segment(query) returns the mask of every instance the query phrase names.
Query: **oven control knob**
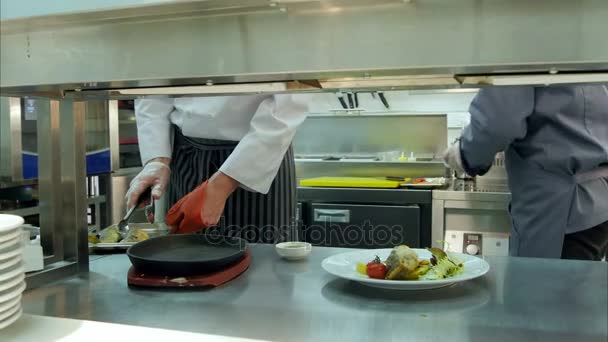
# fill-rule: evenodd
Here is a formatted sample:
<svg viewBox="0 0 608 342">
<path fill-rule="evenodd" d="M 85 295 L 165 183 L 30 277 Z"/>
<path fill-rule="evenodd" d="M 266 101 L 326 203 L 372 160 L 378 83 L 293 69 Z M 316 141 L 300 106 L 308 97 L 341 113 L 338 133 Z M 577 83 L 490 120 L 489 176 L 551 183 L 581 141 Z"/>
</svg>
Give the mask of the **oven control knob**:
<svg viewBox="0 0 608 342">
<path fill-rule="evenodd" d="M 466 246 L 466 252 L 471 255 L 477 255 L 479 252 L 479 248 L 477 245 L 473 244 L 470 244 Z"/>
</svg>

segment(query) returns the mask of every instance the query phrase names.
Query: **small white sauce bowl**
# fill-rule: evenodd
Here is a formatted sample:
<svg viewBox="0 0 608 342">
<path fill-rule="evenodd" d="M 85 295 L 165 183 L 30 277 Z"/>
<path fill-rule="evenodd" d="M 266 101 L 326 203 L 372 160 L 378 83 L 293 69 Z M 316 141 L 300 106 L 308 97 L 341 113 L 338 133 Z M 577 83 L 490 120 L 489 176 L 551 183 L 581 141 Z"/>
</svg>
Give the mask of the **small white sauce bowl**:
<svg viewBox="0 0 608 342">
<path fill-rule="evenodd" d="M 307 257 L 311 254 L 312 248 L 312 244 L 305 242 L 294 241 L 290 242 L 283 242 L 275 245 L 275 249 L 278 254 L 283 258 L 289 260 L 299 260 L 303 259 Z"/>
</svg>

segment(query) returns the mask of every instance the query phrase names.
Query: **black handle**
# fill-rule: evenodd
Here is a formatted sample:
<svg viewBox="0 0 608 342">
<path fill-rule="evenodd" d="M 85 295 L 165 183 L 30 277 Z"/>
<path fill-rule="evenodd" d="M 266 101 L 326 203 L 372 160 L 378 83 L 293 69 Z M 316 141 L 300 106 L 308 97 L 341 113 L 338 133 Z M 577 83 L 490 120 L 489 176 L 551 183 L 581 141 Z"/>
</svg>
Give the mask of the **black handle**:
<svg viewBox="0 0 608 342">
<path fill-rule="evenodd" d="M 140 208 L 142 205 L 144 206 L 152 202 L 152 196 L 151 193 L 152 189 L 153 188 L 149 187 L 139 196 L 136 202 L 136 208 Z"/>
<path fill-rule="evenodd" d="M 342 95 L 343 94 L 337 94 L 338 99 L 341 104 L 341 105 L 343 109 L 348 109 L 347 103 L 345 101 Z"/>
<path fill-rule="evenodd" d="M 389 104 L 383 92 L 378 92 L 378 95 L 381 101 L 385 107 L 386 109 L 390 109 L 390 108 Z"/>
<path fill-rule="evenodd" d="M 347 93 L 348 102 L 349 106 L 350 109 L 354 108 L 354 105 L 352 93 Z"/>
<path fill-rule="evenodd" d="M 359 104 L 358 93 L 355 92 L 354 95 L 354 100 L 355 108 L 359 108 Z"/>
</svg>

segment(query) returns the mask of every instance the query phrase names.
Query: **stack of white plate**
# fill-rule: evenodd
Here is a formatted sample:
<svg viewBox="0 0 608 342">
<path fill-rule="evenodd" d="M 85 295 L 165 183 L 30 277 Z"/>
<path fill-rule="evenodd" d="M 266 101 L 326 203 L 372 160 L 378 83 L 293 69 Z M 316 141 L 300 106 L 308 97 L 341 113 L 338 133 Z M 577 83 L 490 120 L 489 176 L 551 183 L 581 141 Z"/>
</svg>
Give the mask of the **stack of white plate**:
<svg viewBox="0 0 608 342">
<path fill-rule="evenodd" d="M 0 329 L 4 328 L 18 320 L 22 313 L 21 302 L 22 292 L 26 289 L 24 269 L 22 257 L 23 247 L 22 231 L 23 219 L 19 216 L 0 214 Z"/>
</svg>

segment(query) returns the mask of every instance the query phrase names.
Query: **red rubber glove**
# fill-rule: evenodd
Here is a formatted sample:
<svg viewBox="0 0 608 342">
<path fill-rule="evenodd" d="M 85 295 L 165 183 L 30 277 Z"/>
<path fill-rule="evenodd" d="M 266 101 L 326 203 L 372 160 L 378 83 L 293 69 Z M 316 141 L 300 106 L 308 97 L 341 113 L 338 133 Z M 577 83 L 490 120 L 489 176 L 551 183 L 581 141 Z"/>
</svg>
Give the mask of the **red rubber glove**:
<svg viewBox="0 0 608 342">
<path fill-rule="evenodd" d="M 178 201 L 168 212 L 165 221 L 167 225 L 171 226 L 171 233 L 182 234 L 194 233 L 206 228 L 202 220 L 202 210 L 204 205 L 203 201 L 207 187 L 207 181 L 205 181 L 188 194 Z"/>
</svg>

